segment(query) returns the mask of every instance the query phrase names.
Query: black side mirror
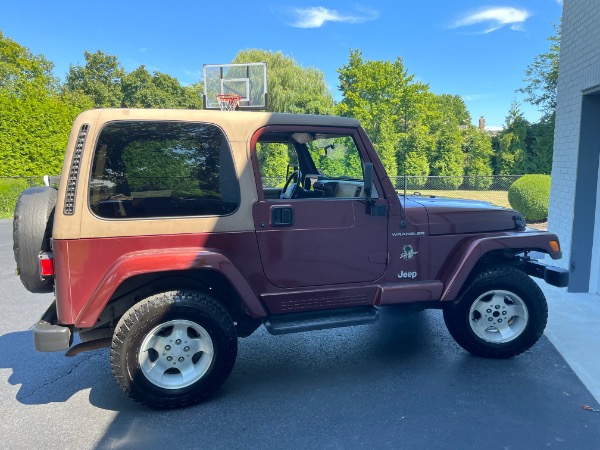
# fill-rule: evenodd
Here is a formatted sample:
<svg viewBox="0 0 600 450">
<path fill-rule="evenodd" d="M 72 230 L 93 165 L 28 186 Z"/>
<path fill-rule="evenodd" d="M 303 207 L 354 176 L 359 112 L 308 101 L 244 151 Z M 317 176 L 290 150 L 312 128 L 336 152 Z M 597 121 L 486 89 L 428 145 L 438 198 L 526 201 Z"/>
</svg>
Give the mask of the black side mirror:
<svg viewBox="0 0 600 450">
<path fill-rule="evenodd" d="M 374 169 L 372 163 L 364 163 L 363 183 L 363 187 L 366 199 L 367 213 L 373 216 L 387 216 L 387 205 L 378 205 L 372 198 L 373 174 Z"/>
</svg>

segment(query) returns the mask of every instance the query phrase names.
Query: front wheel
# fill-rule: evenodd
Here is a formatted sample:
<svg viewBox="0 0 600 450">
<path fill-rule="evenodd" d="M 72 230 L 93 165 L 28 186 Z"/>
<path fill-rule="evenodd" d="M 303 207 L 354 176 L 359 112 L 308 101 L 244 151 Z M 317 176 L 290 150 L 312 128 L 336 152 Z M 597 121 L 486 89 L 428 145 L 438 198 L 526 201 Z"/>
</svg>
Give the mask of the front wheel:
<svg viewBox="0 0 600 450">
<path fill-rule="evenodd" d="M 522 271 L 514 267 L 496 267 L 485 270 L 475 277 L 456 303 L 449 305 L 444 310 L 444 319 L 449 332 L 459 345 L 474 355 L 493 358 L 507 358 L 518 355 L 532 347 L 541 336 L 546 326 L 548 311 L 546 300 L 540 288 Z"/>
<path fill-rule="evenodd" d="M 134 306 L 122 316 L 114 332 L 111 350 L 111 365 L 114 377 L 121 388 L 136 402 L 155 408 L 171 408 L 197 404 L 216 391 L 224 382 L 232 370 L 237 354 L 237 337 L 233 322 L 224 307 L 214 298 L 198 291 L 181 290 L 161 293 L 147 298 Z"/>
</svg>

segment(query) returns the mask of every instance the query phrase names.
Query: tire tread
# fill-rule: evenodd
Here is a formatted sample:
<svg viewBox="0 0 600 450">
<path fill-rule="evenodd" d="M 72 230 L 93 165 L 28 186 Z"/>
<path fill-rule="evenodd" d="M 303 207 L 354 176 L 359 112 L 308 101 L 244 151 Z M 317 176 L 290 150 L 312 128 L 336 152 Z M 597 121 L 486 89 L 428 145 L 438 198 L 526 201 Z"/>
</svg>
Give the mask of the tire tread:
<svg viewBox="0 0 600 450">
<path fill-rule="evenodd" d="M 20 278 L 26 289 L 33 293 L 42 293 L 53 292 L 53 280 L 42 280 L 39 265 L 38 255 L 42 251 L 50 251 L 50 239 L 52 232 L 52 225 L 57 196 L 56 189 L 46 186 L 38 186 L 24 190 L 19 197 L 15 209 L 13 221 L 13 252 Z"/>
</svg>

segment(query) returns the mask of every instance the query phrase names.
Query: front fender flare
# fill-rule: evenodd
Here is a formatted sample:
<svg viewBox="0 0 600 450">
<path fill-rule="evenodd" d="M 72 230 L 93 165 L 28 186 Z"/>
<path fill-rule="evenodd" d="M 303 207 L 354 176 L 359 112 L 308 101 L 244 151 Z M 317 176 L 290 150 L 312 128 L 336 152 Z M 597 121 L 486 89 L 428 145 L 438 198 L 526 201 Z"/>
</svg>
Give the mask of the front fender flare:
<svg viewBox="0 0 600 450">
<path fill-rule="evenodd" d="M 119 285 L 129 278 L 138 275 L 150 273 L 173 271 L 182 271 L 194 269 L 204 269 L 217 271 L 223 274 L 237 291 L 244 303 L 247 311 L 251 317 L 257 318 L 266 316 L 266 310 L 241 273 L 227 257 L 219 253 L 207 250 L 203 251 L 196 248 L 185 248 L 181 249 L 140 251 L 126 254 L 119 258 L 108 271 L 95 291 L 75 320 L 74 325 L 80 328 L 93 327 Z"/>
<path fill-rule="evenodd" d="M 558 237 L 554 234 L 541 231 L 528 230 L 524 232 L 505 232 L 501 236 L 493 235 L 469 239 L 463 242 L 459 250 L 449 261 L 441 276 L 444 287 L 440 301 L 456 300 L 465 282 L 477 263 L 485 254 L 494 250 L 515 250 L 516 252 L 528 250 L 534 250 L 549 254 L 553 260 L 562 258 L 562 252 L 553 249 L 550 242 L 555 240 L 558 244 Z"/>
</svg>

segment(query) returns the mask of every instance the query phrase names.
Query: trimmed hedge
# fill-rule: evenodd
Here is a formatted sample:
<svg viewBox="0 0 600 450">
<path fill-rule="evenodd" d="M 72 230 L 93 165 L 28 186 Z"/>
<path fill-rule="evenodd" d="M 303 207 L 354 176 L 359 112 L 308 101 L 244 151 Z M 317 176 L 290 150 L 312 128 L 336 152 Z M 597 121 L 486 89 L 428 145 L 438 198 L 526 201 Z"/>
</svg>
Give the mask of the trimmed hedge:
<svg viewBox="0 0 600 450">
<path fill-rule="evenodd" d="M 546 220 L 548 216 L 548 210 L 550 193 L 551 177 L 548 175 L 534 174 L 536 175 L 526 175 L 520 178 L 511 185 L 508 192 L 508 199 L 512 208 L 519 211 L 525 216 L 526 220 L 533 222 Z"/>
<path fill-rule="evenodd" d="M 15 206 L 21 192 L 29 187 L 29 183 L 23 179 L 0 179 L 0 218 L 13 218 Z"/>
</svg>

